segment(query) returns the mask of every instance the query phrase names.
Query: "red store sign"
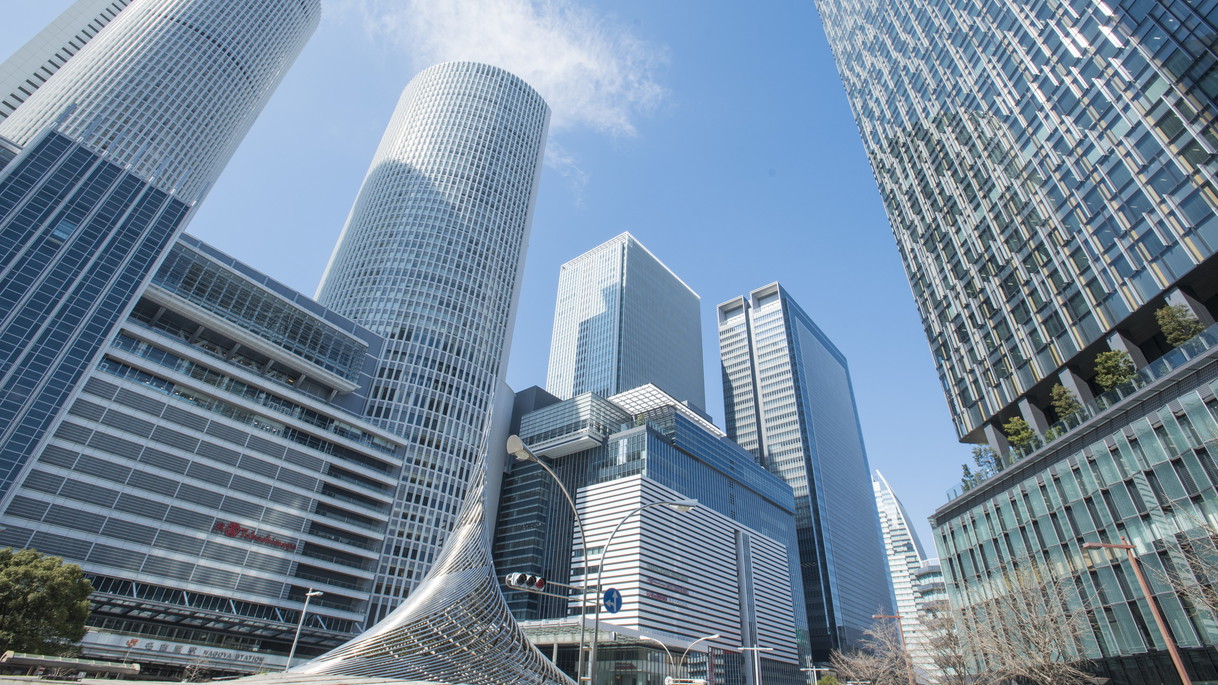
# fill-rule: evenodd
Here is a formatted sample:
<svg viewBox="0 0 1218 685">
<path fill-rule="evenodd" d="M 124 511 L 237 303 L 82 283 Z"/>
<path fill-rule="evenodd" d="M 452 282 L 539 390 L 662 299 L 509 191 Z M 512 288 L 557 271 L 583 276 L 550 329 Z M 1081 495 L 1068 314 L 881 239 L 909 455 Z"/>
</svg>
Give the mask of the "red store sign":
<svg viewBox="0 0 1218 685">
<path fill-rule="evenodd" d="M 297 548 L 297 542 L 280 539 L 268 534 L 260 534 L 254 529 L 244 527 L 237 523 L 218 520 L 213 525 L 212 532 L 219 533 L 231 538 L 238 538 L 295 552 Z"/>
</svg>

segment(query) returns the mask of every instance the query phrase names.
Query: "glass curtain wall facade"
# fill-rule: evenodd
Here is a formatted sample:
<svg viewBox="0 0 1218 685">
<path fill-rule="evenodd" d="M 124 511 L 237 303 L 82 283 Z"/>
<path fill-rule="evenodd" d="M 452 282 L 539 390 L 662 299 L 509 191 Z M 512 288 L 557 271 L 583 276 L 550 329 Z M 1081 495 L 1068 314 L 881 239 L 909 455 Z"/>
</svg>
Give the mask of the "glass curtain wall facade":
<svg viewBox="0 0 1218 685">
<path fill-rule="evenodd" d="M 0 498 L 6 492 L 138 290 L 163 250 L 186 220 L 190 207 L 70 138 L 50 130 L 0 174 L 0 343 Z"/>
<path fill-rule="evenodd" d="M 718 306 L 718 313 L 727 431 L 728 437 L 753 454 L 759 463 L 794 488 L 803 602 L 808 622 L 813 658 L 827 661 L 831 650 L 855 647 L 877 613 L 890 613 L 891 591 L 871 480 L 846 359 L 777 282 Z"/>
<path fill-rule="evenodd" d="M 982 603 L 1001 574 L 1029 562 L 1078 581 L 1077 601 L 1093 597 L 1092 629 L 1079 652 L 1118 683 L 1165 682 L 1175 678 L 1126 561 L 1081 549 L 1082 543 L 1131 541 L 1142 564 L 1208 585 L 1213 577 L 1189 561 L 1190 542 L 1212 525 L 1215 489 L 1207 408 L 1214 357 L 1213 314 L 1218 307 L 1218 196 L 1214 156 L 1218 149 L 1218 4 L 1210 0 L 1040 0 L 1029 2 L 818 0 L 820 12 L 887 209 L 959 434 L 964 441 L 987 442 L 1000 453 L 994 467 L 956 488 L 932 519 L 950 597 L 959 607 Z M 1212 612 L 1151 581 L 1195 678 L 1216 678 Z M 1154 313 L 1166 304 L 1177 305 L 1207 331 L 1187 342 L 1169 341 Z M 1114 384 L 1098 377 L 1097 356 L 1110 351 L 1127 353 L 1137 372 Z M 1015 417 L 1026 421 L 1033 435 L 1010 451 L 1002 426 Z M 1077 407 L 1051 401 L 1057 385 L 1074 396 Z"/>
<path fill-rule="evenodd" d="M 546 386 L 547 391 L 565 400 L 589 391 L 607 397 L 651 382 L 670 395 L 699 409 L 705 406 L 699 297 L 629 233 L 624 233 L 561 266 Z"/>
<path fill-rule="evenodd" d="M 129 308 L 157 260 L 188 219 L 197 200 L 212 183 L 316 25 L 320 11 L 317 2 L 274 0 L 237 4 L 181 0 L 148 0 L 124 11 L 0 124 L 0 134 L 13 151 L 24 148 L 0 170 L 0 367 L 0 494 L 6 490 L 83 372 Z"/>
<path fill-rule="evenodd" d="M 979 442 L 984 428 L 1021 414 L 1048 413 L 1048 391 L 1064 371 L 1091 380 L 1094 354 L 1114 344 L 1151 359 L 1165 350 L 1150 312 L 1175 288 L 1204 320 L 1218 290 L 1213 263 L 1199 268 L 1218 249 L 1218 194 L 1212 157 L 1218 149 L 1215 9 L 1212 2 L 1175 0 L 1039 0 L 1035 2 L 952 0 L 818 0 L 818 6 L 887 209 L 960 436 Z"/>
<path fill-rule="evenodd" d="M 931 518 L 952 603 L 962 607 L 985 602 L 1004 570 L 1033 560 L 1059 577 L 1073 578 L 1077 593 L 1071 600 L 1090 603 L 1092 626 L 1079 655 L 1093 660 L 1093 670 L 1120 685 L 1177 681 L 1175 671 L 1125 553 L 1082 549 L 1084 542 L 1120 543 L 1123 536 L 1130 542 L 1193 681 L 1218 680 L 1218 622 L 1213 611 L 1188 590 L 1178 592 L 1167 580 L 1173 577 L 1180 588 L 1213 587 L 1213 532 L 1218 524 L 1218 392 L 1218 354 L 1213 353 L 1171 375 L 1169 382 L 1150 389 L 1086 424 L 1081 434 L 1057 442 L 944 505 Z"/>
<path fill-rule="evenodd" d="M 77 0 L 38 34 L 0 64 L 0 121 L 8 116 L 88 42 L 124 8 L 133 0 Z"/>
<path fill-rule="evenodd" d="M 467 487 L 488 448 L 490 413 L 504 374 L 548 122 L 549 108 L 537 93 L 522 80 L 498 68 L 482 64 L 455 62 L 434 66 L 418 74 L 405 89 L 371 165 L 318 290 L 318 301 L 387 339 L 364 414 L 372 422 L 404 437 L 409 444 L 378 574 L 373 620 L 384 617 L 421 581 L 454 524 Z"/>
</svg>

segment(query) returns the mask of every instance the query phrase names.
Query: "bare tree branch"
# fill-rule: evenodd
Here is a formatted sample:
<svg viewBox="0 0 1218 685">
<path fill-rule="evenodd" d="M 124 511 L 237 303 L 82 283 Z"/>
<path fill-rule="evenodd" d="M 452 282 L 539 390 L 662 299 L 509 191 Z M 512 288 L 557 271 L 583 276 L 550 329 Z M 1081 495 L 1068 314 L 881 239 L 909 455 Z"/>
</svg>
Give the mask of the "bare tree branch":
<svg viewBox="0 0 1218 685">
<path fill-rule="evenodd" d="M 1196 527 L 1189 531 L 1176 535 L 1176 539 L 1180 549 L 1179 558 L 1171 557 L 1167 569 L 1163 572 L 1151 567 L 1151 573 L 1159 580 L 1167 584 L 1197 610 L 1203 610 L 1218 616 L 1218 528 L 1206 522 L 1198 521 Z"/>
<path fill-rule="evenodd" d="M 1073 685 L 1091 682 L 1084 650 L 1084 639 L 1091 632 L 1089 602 L 1082 596 L 1073 577 L 1055 578 L 1048 568 L 1028 558 L 1010 565 L 1004 575 L 991 579 L 991 599 L 972 604 L 963 611 L 962 639 L 969 664 L 981 666 L 972 670 L 988 673 L 992 677 L 1046 685 Z"/>
<path fill-rule="evenodd" d="M 866 631 L 866 637 L 861 641 L 862 649 L 848 652 L 834 652 L 831 656 L 831 664 L 838 673 L 840 679 L 848 681 L 865 681 L 877 685 L 907 685 L 907 673 L 908 655 L 901 641 L 897 624 L 893 621 L 880 621 Z"/>
</svg>

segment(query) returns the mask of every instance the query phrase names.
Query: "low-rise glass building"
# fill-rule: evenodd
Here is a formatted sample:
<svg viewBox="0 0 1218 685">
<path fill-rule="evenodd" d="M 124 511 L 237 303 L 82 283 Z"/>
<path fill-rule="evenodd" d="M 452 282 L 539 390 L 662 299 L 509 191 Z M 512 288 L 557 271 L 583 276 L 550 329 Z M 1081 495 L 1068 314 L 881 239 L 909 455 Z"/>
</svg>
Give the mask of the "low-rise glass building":
<svg viewBox="0 0 1218 685">
<path fill-rule="evenodd" d="M 1215 568 L 1188 550 L 1213 548 L 1212 533 L 1218 523 L 1218 340 L 1212 331 L 1196 341 L 1196 356 L 1176 355 L 1177 367 L 1162 366 L 1163 375 L 1129 394 L 1065 436 L 1036 451 L 980 484 L 953 492 L 954 499 L 936 511 L 932 519 L 946 579 L 950 579 L 953 602 L 965 605 L 984 603 L 989 583 L 1007 568 L 1030 559 L 1050 568 L 1055 576 L 1075 579 L 1076 600 L 1092 606 L 1093 624 L 1079 656 L 1094 660 L 1094 669 L 1120 683 L 1159 682 L 1175 674 L 1162 637 L 1151 619 L 1147 602 L 1124 554 L 1082 548 L 1088 542 L 1133 544 L 1159 607 L 1194 679 L 1218 679 L 1218 624 L 1212 610 L 1172 587 L 1169 580 L 1176 577 L 1187 585 L 1211 585 Z"/>
</svg>

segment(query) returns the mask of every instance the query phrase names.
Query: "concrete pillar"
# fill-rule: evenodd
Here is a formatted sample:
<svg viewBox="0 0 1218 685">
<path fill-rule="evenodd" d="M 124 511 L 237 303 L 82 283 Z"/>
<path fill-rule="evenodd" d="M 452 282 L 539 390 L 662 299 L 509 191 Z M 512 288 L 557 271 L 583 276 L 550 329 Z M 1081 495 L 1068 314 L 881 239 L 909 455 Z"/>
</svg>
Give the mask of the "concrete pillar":
<svg viewBox="0 0 1218 685">
<path fill-rule="evenodd" d="M 1138 346 L 1121 331 L 1115 331 L 1108 337 L 1107 342 L 1110 349 L 1118 351 L 1124 351 L 1129 354 L 1136 368 L 1140 369 L 1146 366 L 1148 362 L 1144 354 Z"/>
<path fill-rule="evenodd" d="M 1214 324 L 1215 320 L 1208 310 L 1203 304 L 1188 293 L 1178 288 L 1174 288 L 1166 293 L 1166 298 L 1167 304 L 1175 306 L 1182 305 L 1188 309 L 1204 326 L 1208 327 Z"/>
<path fill-rule="evenodd" d="M 1049 426 L 1046 416 L 1042 410 L 1025 397 L 1019 401 L 1019 407 L 1021 415 L 1031 428 L 1039 433 L 1043 433 Z"/>
<path fill-rule="evenodd" d="M 998 453 L 1005 463 L 1009 448 L 1009 443 L 1005 435 L 997 424 L 996 419 L 986 424 L 982 428 L 989 446 Z"/>
<path fill-rule="evenodd" d="M 1078 398 L 1081 403 L 1090 407 L 1094 407 L 1094 396 L 1089 385 L 1074 369 L 1068 367 L 1059 372 L 1059 383 L 1069 390 Z"/>
</svg>

